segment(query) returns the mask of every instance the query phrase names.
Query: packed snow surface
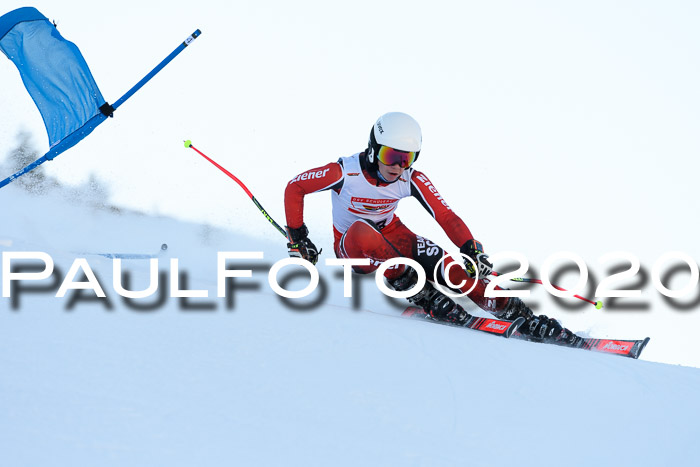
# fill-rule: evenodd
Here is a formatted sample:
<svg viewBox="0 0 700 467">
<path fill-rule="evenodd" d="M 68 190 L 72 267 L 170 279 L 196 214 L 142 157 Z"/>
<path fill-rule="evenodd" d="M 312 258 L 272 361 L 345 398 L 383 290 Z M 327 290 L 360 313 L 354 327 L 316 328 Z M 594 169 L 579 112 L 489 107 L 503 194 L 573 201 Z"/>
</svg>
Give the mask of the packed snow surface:
<svg viewBox="0 0 700 467">
<path fill-rule="evenodd" d="M 57 267 L 51 279 L 21 282 L 14 298 L 1 298 L 0 313 L 0 457 L 6 466 L 87 465 L 113 466 L 270 465 L 637 465 L 697 465 L 700 460 L 693 449 L 700 415 L 700 372 L 693 368 L 497 338 L 476 332 L 397 317 L 400 312 L 378 292 L 372 280 L 359 281 L 360 300 L 344 298 L 340 268 L 319 267 L 327 292 L 318 305 L 293 310 L 268 286 L 267 273 L 272 264 L 287 255 L 284 246 L 205 226 L 127 212 L 101 210 L 57 196 L 32 196 L 11 185 L 0 193 L 4 220 L 0 228 L 0 248 L 3 253 L 37 251 L 48 253 Z M 113 288 L 113 260 L 106 253 L 154 255 L 162 275 L 156 295 L 127 302 Z M 228 298 L 217 298 L 217 255 L 221 251 L 263 251 L 264 259 L 231 261 L 229 268 L 254 268 L 251 278 L 237 278 Z M 69 290 L 63 299 L 54 296 L 76 258 L 85 258 L 108 298 L 97 300 L 93 290 Z M 170 259 L 179 258 L 179 289 L 207 291 L 208 298 L 167 298 L 158 304 L 160 292 L 170 293 Z M 130 289 L 143 290 L 149 285 L 148 259 L 123 259 L 121 267 L 131 275 Z M 300 289 L 306 285 L 305 276 L 291 280 L 286 287 Z M 308 304 L 314 296 L 299 301 Z"/>
</svg>

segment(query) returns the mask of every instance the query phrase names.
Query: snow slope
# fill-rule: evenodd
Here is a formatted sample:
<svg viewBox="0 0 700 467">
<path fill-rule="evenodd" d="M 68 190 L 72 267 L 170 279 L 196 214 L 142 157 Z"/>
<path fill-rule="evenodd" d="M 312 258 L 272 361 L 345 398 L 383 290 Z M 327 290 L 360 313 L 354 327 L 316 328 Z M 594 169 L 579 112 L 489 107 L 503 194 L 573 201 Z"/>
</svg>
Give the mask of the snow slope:
<svg viewBox="0 0 700 467">
<path fill-rule="evenodd" d="M 63 199 L 59 192 L 35 198 L 10 185 L 0 195 L 5 222 L 0 226 L 0 250 L 49 252 L 61 274 L 41 282 L 54 292 L 21 293 L 17 309 L 9 297 L 0 300 L 0 464 L 10 466 L 81 465 L 119 466 L 260 465 L 543 465 L 698 465 L 700 457 L 692 448 L 700 414 L 700 373 L 697 369 L 496 338 L 475 332 L 394 317 L 398 314 L 369 281 L 360 281 L 361 300 L 354 311 L 351 299 L 342 298 L 342 282 L 332 268 L 319 268 L 329 288 L 323 304 L 301 312 L 284 305 L 266 282 L 268 266 L 287 254 L 282 246 L 209 227 L 131 213 L 103 211 Z M 147 311 L 131 309 L 112 289 L 112 259 L 88 253 L 157 253 L 162 242 L 170 247 L 158 255 L 159 269 L 168 277 L 169 258 L 178 258 L 189 289 L 208 290 L 209 297 L 183 301 L 171 298 Z M 233 307 L 216 296 L 216 253 L 220 251 L 264 251 L 265 257 L 251 279 L 237 279 L 243 288 L 235 290 Z M 64 299 L 53 297 L 59 283 L 77 257 L 85 257 L 107 294 L 109 307 L 88 291 L 69 292 Z M 144 260 L 123 260 L 137 290 L 147 286 L 149 264 Z M 153 305 L 156 296 L 142 300 Z"/>
</svg>

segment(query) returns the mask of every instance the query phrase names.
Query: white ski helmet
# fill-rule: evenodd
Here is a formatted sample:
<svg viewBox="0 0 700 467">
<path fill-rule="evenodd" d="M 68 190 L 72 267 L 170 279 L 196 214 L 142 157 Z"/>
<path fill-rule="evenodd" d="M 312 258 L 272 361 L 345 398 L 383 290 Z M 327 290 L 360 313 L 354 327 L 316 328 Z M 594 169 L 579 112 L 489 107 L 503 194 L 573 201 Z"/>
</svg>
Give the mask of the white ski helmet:
<svg viewBox="0 0 700 467">
<path fill-rule="evenodd" d="M 399 112 L 391 112 L 383 115 L 376 121 L 370 133 L 369 143 L 367 156 L 368 162 L 372 165 L 376 165 L 377 161 L 377 155 L 381 146 L 384 146 L 405 152 L 414 152 L 415 156 L 414 163 L 417 159 L 421 149 L 422 141 L 422 134 L 421 129 L 417 121 L 407 114 Z"/>
</svg>

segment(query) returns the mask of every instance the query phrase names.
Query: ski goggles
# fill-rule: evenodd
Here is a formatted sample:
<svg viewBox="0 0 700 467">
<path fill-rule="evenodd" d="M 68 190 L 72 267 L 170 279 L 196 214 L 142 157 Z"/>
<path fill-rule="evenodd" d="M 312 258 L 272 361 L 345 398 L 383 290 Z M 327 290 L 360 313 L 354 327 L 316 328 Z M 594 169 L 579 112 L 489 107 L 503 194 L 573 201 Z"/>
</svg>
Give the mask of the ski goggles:
<svg viewBox="0 0 700 467">
<path fill-rule="evenodd" d="M 377 159 L 382 163 L 388 166 L 391 166 L 397 164 L 402 168 L 407 168 L 411 166 L 416 159 L 418 152 L 409 152 L 397 150 L 387 146 L 379 146 L 379 149 L 377 153 Z"/>
</svg>

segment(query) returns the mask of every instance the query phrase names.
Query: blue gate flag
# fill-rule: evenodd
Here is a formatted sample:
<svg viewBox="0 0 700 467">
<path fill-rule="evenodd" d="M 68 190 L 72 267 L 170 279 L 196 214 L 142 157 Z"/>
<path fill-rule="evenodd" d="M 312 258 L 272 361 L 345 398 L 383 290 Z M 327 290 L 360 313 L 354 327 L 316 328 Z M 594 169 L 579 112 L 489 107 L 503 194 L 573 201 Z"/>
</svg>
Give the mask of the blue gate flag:
<svg viewBox="0 0 700 467">
<path fill-rule="evenodd" d="M 19 70 L 23 83 L 40 111 L 49 137 L 49 145 L 52 150 L 64 139 L 83 127 L 91 118 L 101 113 L 99 109 L 105 102 L 84 58 L 76 45 L 62 37 L 54 25 L 35 8 L 25 7 L 13 11 L 0 18 L 0 48 Z M 74 138 L 71 144 L 62 144 L 59 151 L 51 151 L 51 159 L 77 142 L 91 132 L 96 125 L 80 133 L 80 138 Z"/>
<path fill-rule="evenodd" d="M 24 7 L 12 11 L 0 17 L 0 49 L 16 65 L 26 88 L 40 111 L 48 133 L 50 149 L 44 156 L 0 182 L 0 188 L 75 145 L 89 134 L 121 105 L 144 85 L 195 39 L 201 34 L 199 28 L 143 78 L 111 106 L 105 101 L 78 47 L 61 36 L 55 26 L 35 8 Z"/>
</svg>

